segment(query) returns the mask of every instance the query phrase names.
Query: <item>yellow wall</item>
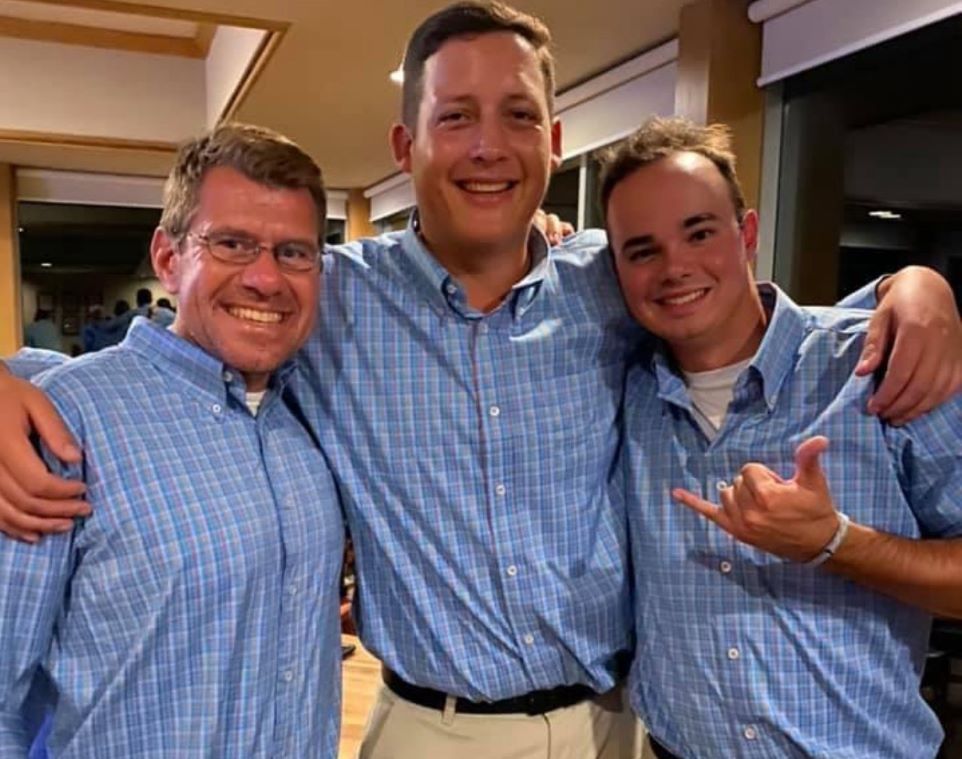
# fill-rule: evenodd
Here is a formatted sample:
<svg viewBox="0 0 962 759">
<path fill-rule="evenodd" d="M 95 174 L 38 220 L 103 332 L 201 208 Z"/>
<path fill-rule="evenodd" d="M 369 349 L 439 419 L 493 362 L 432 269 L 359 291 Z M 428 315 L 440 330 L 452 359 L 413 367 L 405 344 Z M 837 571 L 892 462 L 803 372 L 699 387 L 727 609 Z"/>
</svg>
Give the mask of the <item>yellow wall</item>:
<svg viewBox="0 0 962 759">
<path fill-rule="evenodd" d="M 15 210 L 15 189 L 13 168 L 7 164 L 0 164 L 0 356 L 8 355 L 16 351 L 22 343 L 22 332 L 20 292 L 19 251 L 18 252 Z"/>
<path fill-rule="evenodd" d="M 675 110 L 677 114 L 703 124 L 721 122 L 731 126 L 733 133 L 733 145 L 738 162 L 737 171 L 749 207 L 758 207 L 760 185 L 764 112 L 764 94 L 757 84 L 761 66 L 761 25 L 752 23 L 748 17 L 744 0 L 697 0 L 682 8 L 679 21 L 679 52 Z"/>
<path fill-rule="evenodd" d="M 362 189 L 356 188 L 349 190 L 347 209 L 347 221 L 345 229 L 345 241 L 351 241 L 363 237 L 373 236 L 377 233 L 370 220 L 370 200 L 364 196 Z"/>
</svg>

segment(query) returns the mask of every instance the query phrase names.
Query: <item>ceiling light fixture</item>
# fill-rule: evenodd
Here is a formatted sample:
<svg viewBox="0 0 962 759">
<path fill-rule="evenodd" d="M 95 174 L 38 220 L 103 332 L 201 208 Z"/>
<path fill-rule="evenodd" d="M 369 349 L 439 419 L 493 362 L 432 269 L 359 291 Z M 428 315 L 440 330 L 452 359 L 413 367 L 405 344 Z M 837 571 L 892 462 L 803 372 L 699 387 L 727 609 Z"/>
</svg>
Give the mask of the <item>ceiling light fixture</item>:
<svg viewBox="0 0 962 759">
<path fill-rule="evenodd" d="M 49 262 L 43 262 L 39 265 L 43 268 L 52 268 L 53 264 Z"/>
<path fill-rule="evenodd" d="M 868 215 L 875 218 L 890 220 L 898 220 L 902 218 L 902 215 L 888 210 L 876 210 L 874 211 L 870 211 Z"/>
<path fill-rule="evenodd" d="M 394 71 L 390 72 L 389 79 L 396 84 L 400 85 L 403 84 L 404 78 L 403 66 L 403 62 Z"/>
</svg>

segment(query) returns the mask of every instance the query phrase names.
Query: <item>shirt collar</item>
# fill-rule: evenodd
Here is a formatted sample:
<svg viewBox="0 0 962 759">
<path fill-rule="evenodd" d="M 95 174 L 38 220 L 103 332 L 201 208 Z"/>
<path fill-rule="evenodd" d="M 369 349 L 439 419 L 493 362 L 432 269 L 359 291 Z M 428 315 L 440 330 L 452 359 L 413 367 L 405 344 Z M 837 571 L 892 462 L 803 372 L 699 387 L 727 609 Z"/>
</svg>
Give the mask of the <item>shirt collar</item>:
<svg viewBox="0 0 962 759">
<path fill-rule="evenodd" d="M 420 234 L 420 223 L 417 209 L 412 214 L 402 239 L 402 248 L 413 265 L 416 278 L 425 286 L 433 302 L 455 310 L 463 316 L 479 319 L 483 314 L 473 311 L 467 304 L 463 288 L 456 278 L 447 271 L 427 248 Z M 549 253 L 550 247 L 543 233 L 533 226 L 527 242 L 531 265 L 527 274 L 513 286 L 509 299 L 516 318 L 522 315 L 536 295 L 550 271 L 551 261 Z"/>
<path fill-rule="evenodd" d="M 241 403 L 245 402 L 245 383 L 240 373 L 189 341 L 143 317 L 135 317 L 121 346 L 144 357 L 161 372 L 183 383 L 206 397 L 223 402 L 230 396 Z M 295 367 L 295 361 L 289 360 L 280 366 L 272 375 L 269 388 L 280 393 L 288 382 Z"/>
<path fill-rule="evenodd" d="M 757 287 L 763 306 L 769 315 L 768 324 L 764 335 L 757 351 L 746 371 L 755 372 L 760 379 L 762 392 L 768 409 L 773 411 L 781 387 L 795 365 L 797 353 L 806 332 L 807 314 L 773 283 L 758 283 Z M 691 411 L 691 401 L 684 381 L 677 370 L 663 343 L 659 341 L 658 345 L 651 357 L 651 368 L 657 382 L 658 394 L 661 399 Z M 744 375 L 738 382 L 744 382 Z"/>
<path fill-rule="evenodd" d="M 757 287 L 763 305 L 769 315 L 768 325 L 760 345 L 750 365 L 760 374 L 766 404 L 770 410 L 774 409 L 780 389 L 795 366 L 798 350 L 806 333 L 809 317 L 792 299 L 773 283 L 759 283 Z"/>
</svg>

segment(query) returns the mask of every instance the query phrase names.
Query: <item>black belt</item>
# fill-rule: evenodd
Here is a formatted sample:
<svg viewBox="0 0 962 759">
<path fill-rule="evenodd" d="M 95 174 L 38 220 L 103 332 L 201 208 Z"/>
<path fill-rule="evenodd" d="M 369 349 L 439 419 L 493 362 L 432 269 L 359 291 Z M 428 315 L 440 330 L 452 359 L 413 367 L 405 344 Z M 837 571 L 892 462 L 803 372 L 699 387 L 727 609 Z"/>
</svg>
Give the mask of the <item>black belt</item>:
<svg viewBox="0 0 962 759">
<path fill-rule="evenodd" d="M 468 714 L 518 714 L 539 715 L 561 708 L 569 707 L 592 698 L 598 694 L 586 685 L 566 685 L 547 690 L 533 691 L 521 696 L 490 702 L 478 702 L 460 697 L 456 698 L 455 711 Z M 442 711 L 445 707 L 448 695 L 436 690 L 415 685 L 404 680 L 385 666 L 382 670 L 382 678 L 386 686 L 398 696 L 417 705 Z"/>
<path fill-rule="evenodd" d="M 648 739 L 654 754 L 659 759 L 682 759 L 667 749 L 650 735 L 649 734 Z"/>
</svg>

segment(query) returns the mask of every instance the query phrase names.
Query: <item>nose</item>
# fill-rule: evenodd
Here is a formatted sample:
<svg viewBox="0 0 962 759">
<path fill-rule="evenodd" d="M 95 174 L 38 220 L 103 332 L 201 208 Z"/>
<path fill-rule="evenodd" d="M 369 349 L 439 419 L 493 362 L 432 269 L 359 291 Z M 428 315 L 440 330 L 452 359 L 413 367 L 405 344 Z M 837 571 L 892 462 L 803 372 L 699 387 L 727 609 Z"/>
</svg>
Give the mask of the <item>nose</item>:
<svg viewBox="0 0 962 759">
<path fill-rule="evenodd" d="M 487 163 L 498 161 L 506 156 L 507 148 L 507 137 L 502 119 L 497 114 L 483 114 L 479 120 L 476 132 L 476 138 L 471 153 L 472 160 Z"/>
<path fill-rule="evenodd" d="M 667 244 L 664 248 L 664 253 L 661 259 L 663 266 L 662 274 L 665 281 L 680 281 L 692 275 L 693 265 L 691 252 L 686 245 L 674 242 Z"/>
<path fill-rule="evenodd" d="M 264 297 L 268 297 L 278 294 L 284 287 L 284 276 L 271 250 L 262 247 L 257 258 L 248 265 L 244 266 L 240 274 L 240 283 L 246 288 L 255 292 Z"/>
</svg>

